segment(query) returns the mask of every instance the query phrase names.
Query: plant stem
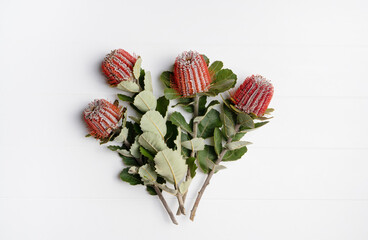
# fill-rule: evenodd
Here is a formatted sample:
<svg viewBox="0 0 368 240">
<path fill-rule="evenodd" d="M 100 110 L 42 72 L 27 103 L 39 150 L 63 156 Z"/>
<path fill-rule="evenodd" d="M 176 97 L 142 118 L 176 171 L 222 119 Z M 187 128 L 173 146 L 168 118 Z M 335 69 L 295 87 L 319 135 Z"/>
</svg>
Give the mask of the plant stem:
<svg viewBox="0 0 368 240">
<path fill-rule="evenodd" d="M 195 119 L 199 114 L 199 97 L 196 95 L 194 99 L 194 106 L 193 119 Z M 194 122 L 193 125 L 193 133 L 192 138 L 196 138 L 197 137 L 198 127 L 198 122 Z M 186 178 L 186 182 L 187 181 L 191 179 L 191 175 L 190 170 L 188 167 Z M 196 153 L 197 152 L 193 150 L 191 153 L 190 157 L 195 157 Z M 183 203 L 184 205 L 186 198 L 188 190 L 183 196 Z M 179 207 L 176 214 L 179 215 L 180 215 L 181 211 Z"/>
<path fill-rule="evenodd" d="M 208 174 L 208 175 L 198 194 L 198 195 L 191 211 L 190 220 L 192 220 L 193 221 L 200 201 L 205 190 L 209 184 L 211 179 L 215 172 L 215 168 L 222 160 L 224 156 L 228 150 L 225 147 L 221 152 L 216 161 L 214 166 Z M 236 125 L 235 126 L 235 132 L 237 133 L 239 131 L 240 125 L 238 124 Z M 227 141 L 227 143 L 230 143 L 232 141 L 232 137 L 230 137 Z"/>
<path fill-rule="evenodd" d="M 153 187 L 159 198 L 167 212 L 170 217 L 172 221 L 175 225 L 178 225 L 178 223 L 173 213 L 167 203 L 160 190 L 157 186 L 153 185 Z M 141 167 L 143 164 L 143 162 L 141 158 L 136 158 L 136 160 Z M 131 145 L 130 144 L 126 139 L 124 142 L 124 143 L 129 149 Z"/>
</svg>

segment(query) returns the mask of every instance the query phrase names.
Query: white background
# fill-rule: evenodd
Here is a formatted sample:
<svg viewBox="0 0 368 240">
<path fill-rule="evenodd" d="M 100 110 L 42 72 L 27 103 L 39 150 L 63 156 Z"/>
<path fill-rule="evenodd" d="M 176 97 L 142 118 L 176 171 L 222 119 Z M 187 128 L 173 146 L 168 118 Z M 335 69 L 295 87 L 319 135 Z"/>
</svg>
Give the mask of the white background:
<svg viewBox="0 0 368 240">
<path fill-rule="evenodd" d="M 364 0 L 344 1 L 173 1 L 89 1 L 75 0 L 45 1 L 39 0 L 25 1 L 1 0 L 0 5 L 0 239 L 90 239 L 232 239 L 368 240 L 368 78 L 368 2 Z M 177 55 L 183 51 L 193 49 L 205 54 L 212 60 L 221 60 L 238 75 L 240 80 L 251 74 L 261 74 L 273 81 L 275 94 L 270 106 L 275 108 L 274 119 L 265 127 L 246 136 L 245 140 L 255 142 L 240 161 L 227 163 L 227 169 L 215 175 L 201 203 L 194 224 L 186 217 L 179 217 L 180 226 L 173 226 L 156 197 L 149 196 L 142 187 L 133 187 L 121 181 L 118 176 L 123 166 L 119 157 L 92 139 L 85 139 L 86 129 L 81 119 L 82 110 L 94 98 L 114 99 L 118 90 L 108 87 L 100 70 L 100 64 L 106 54 L 117 47 L 142 55 L 144 68 L 152 71 L 156 96 L 162 95 L 162 87 L 158 79 L 160 72 L 169 69 Z M 203 175 L 197 178 L 190 191 L 186 209 L 190 209 Z M 177 200 L 167 195 L 169 204 L 175 209 Z"/>
</svg>

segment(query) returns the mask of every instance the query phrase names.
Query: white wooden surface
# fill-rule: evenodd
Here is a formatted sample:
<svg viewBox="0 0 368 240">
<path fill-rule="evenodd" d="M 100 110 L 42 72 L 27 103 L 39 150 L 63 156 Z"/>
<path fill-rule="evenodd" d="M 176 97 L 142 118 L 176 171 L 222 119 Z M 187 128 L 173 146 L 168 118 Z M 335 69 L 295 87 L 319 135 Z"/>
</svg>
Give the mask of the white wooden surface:
<svg viewBox="0 0 368 240">
<path fill-rule="evenodd" d="M 0 239 L 111 239 L 232 239 L 368 240 L 368 80 L 368 2 L 364 0 L 334 1 L 155 1 L 86 1 L 78 0 L 48 1 L 44 0 L 24 1 L 1 0 L 0 6 Z M 86 130 L 81 118 L 81 110 L 94 98 L 106 98 L 113 100 L 117 91 L 107 86 L 100 72 L 100 63 L 106 53 L 115 48 L 121 48 L 142 55 L 144 68 L 152 71 L 156 97 L 162 94 L 158 77 L 161 72 L 169 68 L 180 51 L 192 49 L 204 53 L 212 60 L 220 59 L 242 79 L 251 74 L 259 73 L 272 80 L 275 87 L 275 96 L 270 106 L 276 109 L 272 123 L 248 135 L 246 139 L 255 142 L 242 160 L 227 164 L 228 168 L 215 176 L 202 201 L 194 224 L 184 217 L 179 217 L 180 226 L 172 226 L 157 198 L 146 195 L 144 188 L 132 187 L 120 181 L 118 177 L 123 165 L 117 156 L 91 139 L 84 139 Z M 192 204 L 202 177 L 197 178 L 190 191 L 187 209 Z M 170 206 L 176 206 L 176 201 L 168 195 Z"/>
</svg>

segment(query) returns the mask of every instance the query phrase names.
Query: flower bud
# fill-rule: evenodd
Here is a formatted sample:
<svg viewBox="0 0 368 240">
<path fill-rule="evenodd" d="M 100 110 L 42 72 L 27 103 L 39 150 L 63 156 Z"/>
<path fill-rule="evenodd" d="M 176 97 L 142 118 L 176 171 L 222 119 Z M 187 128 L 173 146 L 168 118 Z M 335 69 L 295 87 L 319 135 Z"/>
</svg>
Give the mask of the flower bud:
<svg viewBox="0 0 368 240">
<path fill-rule="evenodd" d="M 113 131 L 119 127 L 118 124 L 122 116 L 122 110 L 117 106 L 103 99 L 95 100 L 89 104 L 87 108 L 83 112 L 84 117 L 84 121 L 86 122 L 88 128 L 91 135 L 98 139 L 104 139 L 110 136 Z"/>
<path fill-rule="evenodd" d="M 269 80 L 260 75 L 253 75 L 246 78 L 240 86 L 235 92 L 231 94 L 231 99 L 234 104 L 238 109 L 247 113 L 252 113 L 259 117 L 264 114 L 272 98 L 274 90 L 273 86 Z"/>
<path fill-rule="evenodd" d="M 172 87 L 178 91 L 178 93 L 184 97 L 188 97 L 194 95 L 194 94 L 208 91 L 211 81 L 211 80 L 207 65 L 202 55 L 197 52 L 193 51 L 184 52 L 177 57 L 175 62 L 174 69 L 174 77 L 172 83 L 171 82 Z"/>
<path fill-rule="evenodd" d="M 108 83 L 113 86 L 117 85 L 123 81 L 133 81 L 133 68 L 136 61 L 137 57 L 131 55 L 123 49 L 112 50 L 112 52 L 106 56 L 102 64 L 102 72 L 106 75 Z"/>
</svg>

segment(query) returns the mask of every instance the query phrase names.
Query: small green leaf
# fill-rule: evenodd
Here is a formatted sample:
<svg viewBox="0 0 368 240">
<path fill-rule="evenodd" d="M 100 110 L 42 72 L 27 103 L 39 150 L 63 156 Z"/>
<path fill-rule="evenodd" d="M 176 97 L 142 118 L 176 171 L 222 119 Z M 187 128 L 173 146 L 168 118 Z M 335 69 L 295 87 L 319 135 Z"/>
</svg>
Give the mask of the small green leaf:
<svg viewBox="0 0 368 240">
<path fill-rule="evenodd" d="M 175 140 L 177 139 L 178 133 L 178 127 L 175 125 L 170 121 L 166 121 L 167 132 L 164 139 L 165 139 L 166 144 L 169 148 L 174 149 L 176 148 Z"/>
<path fill-rule="evenodd" d="M 179 112 L 175 112 L 171 114 L 169 120 L 175 125 L 179 127 L 185 131 L 189 133 L 193 132 L 190 126 L 186 121 L 183 115 Z"/>
<path fill-rule="evenodd" d="M 156 172 L 166 179 L 169 182 L 173 184 L 176 188 L 178 187 L 178 183 L 185 177 L 187 170 L 187 166 L 185 161 L 182 157 L 180 153 L 178 151 L 174 151 L 170 149 L 166 149 L 157 153 L 154 159 L 156 170 Z"/>
<path fill-rule="evenodd" d="M 221 155 L 220 154 L 222 151 L 222 134 L 220 130 L 218 129 L 220 128 L 215 128 L 214 133 L 214 148 L 217 155 Z"/>
<path fill-rule="evenodd" d="M 239 132 L 235 134 L 232 139 L 233 142 L 241 140 L 241 138 L 247 133 L 245 132 Z"/>
<path fill-rule="evenodd" d="M 171 82 L 172 77 L 173 79 L 173 72 L 167 71 L 163 72 L 160 76 L 160 80 L 164 85 L 166 88 L 170 88 Z"/>
<path fill-rule="evenodd" d="M 126 95 L 121 94 L 117 94 L 117 95 L 120 100 L 128 102 L 133 103 L 134 99 L 133 98 Z"/>
<path fill-rule="evenodd" d="M 197 153 L 197 157 L 199 164 L 199 166 L 204 173 L 207 173 L 214 167 L 217 156 L 213 146 L 205 145 L 205 146 L 204 150 L 200 151 Z"/>
<path fill-rule="evenodd" d="M 146 164 L 140 167 L 138 172 L 145 185 L 151 185 L 155 184 L 157 179 L 157 175 L 155 171 L 152 169 L 150 165 Z"/>
<path fill-rule="evenodd" d="M 140 122 L 140 118 L 138 118 L 134 116 L 129 116 L 129 118 L 133 120 L 135 122 L 139 124 Z"/>
<path fill-rule="evenodd" d="M 144 148 L 153 153 L 156 153 L 167 148 L 166 144 L 165 143 L 161 137 L 157 134 L 152 132 L 144 132 L 144 133 L 140 135 L 138 141 Z"/>
<path fill-rule="evenodd" d="M 141 68 L 142 58 L 140 57 L 138 57 L 133 68 L 133 74 L 135 78 L 135 79 L 139 79 L 140 74 L 141 70 Z"/>
<path fill-rule="evenodd" d="M 255 123 L 255 128 L 258 128 L 270 122 L 268 121 L 263 121 L 265 122 L 261 122 Z"/>
<path fill-rule="evenodd" d="M 152 81 L 152 79 L 150 71 L 148 71 L 145 73 L 144 82 L 144 89 L 149 91 L 153 92 Z"/>
<path fill-rule="evenodd" d="M 206 111 L 203 116 L 199 116 L 193 119 L 195 120 L 192 121 L 196 122 L 199 122 L 203 120 L 206 115 L 210 112 L 215 105 L 219 103 L 217 100 L 213 100 L 215 101 L 212 101 L 206 109 Z"/>
<path fill-rule="evenodd" d="M 142 116 L 140 124 L 141 128 L 143 132 L 152 132 L 158 134 L 163 140 L 166 133 L 166 126 L 165 121 L 161 114 L 157 111 L 153 110 L 147 112 Z"/>
<path fill-rule="evenodd" d="M 134 104 L 140 111 L 145 112 L 149 111 L 150 110 L 155 110 L 157 105 L 157 103 L 156 99 L 151 91 L 147 90 L 145 90 L 141 92 L 134 98 Z"/>
<path fill-rule="evenodd" d="M 153 160 L 154 157 L 144 148 L 142 147 L 139 148 L 141 154 L 146 157 L 150 160 Z"/>
<path fill-rule="evenodd" d="M 176 146 L 176 150 L 181 153 L 182 152 L 181 143 L 181 128 L 179 127 L 177 127 L 177 132 L 178 132 L 177 136 L 175 141 L 174 139 L 174 142 Z"/>
<path fill-rule="evenodd" d="M 219 71 L 222 69 L 223 65 L 224 64 L 220 61 L 216 61 L 212 63 L 209 68 L 209 71 L 211 78 Z"/>
<path fill-rule="evenodd" d="M 215 78 L 215 83 L 223 82 L 231 80 L 236 80 L 237 78 L 236 74 L 233 73 L 232 70 L 228 69 L 223 69 L 219 71 L 218 71 Z"/>
<path fill-rule="evenodd" d="M 124 156 L 120 154 L 118 155 L 122 158 L 124 165 L 129 166 L 139 166 L 139 165 L 135 158 L 134 157 L 130 157 Z"/>
<path fill-rule="evenodd" d="M 136 174 L 137 175 L 129 174 L 128 172 L 130 168 L 129 166 L 128 168 L 124 168 L 122 172 L 120 173 L 120 177 L 123 181 L 127 182 L 132 185 L 135 185 L 142 184 L 142 182 L 140 176 Z"/>
<path fill-rule="evenodd" d="M 204 138 L 205 139 L 213 136 L 214 130 L 217 127 L 221 127 L 222 125 L 221 118 L 220 120 L 220 115 L 218 111 L 214 109 L 211 109 L 201 121 L 198 125 L 198 137 Z"/>
<path fill-rule="evenodd" d="M 195 178 L 194 177 L 196 174 L 197 165 L 195 163 L 196 158 L 192 157 L 190 157 L 186 159 L 186 162 L 190 171 L 190 174 L 191 178 Z"/>
<path fill-rule="evenodd" d="M 141 155 L 139 149 L 140 146 L 138 142 L 138 138 L 136 138 L 136 139 L 132 145 L 131 144 L 130 151 L 131 155 L 135 157 L 136 158 L 140 158 Z"/>
<path fill-rule="evenodd" d="M 204 95 L 200 97 L 199 96 L 198 105 L 198 115 L 200 116 L 204 115 L 206 111 L 206 107 L 205 106 L 207 101 L 207 97 L 208 96 Z"/>
<path fill-rule="evenodd" d="M 248 114 L 244 113 L 240 113 L 238 114 L 237 115 L 237 120 L 238 124 L 240 124 L 242 126 L 249 128 L 254 128 L 255 125 L 254 124 L 253 120 Z"/>
<path fill-rule="evenodd" d="M 236 83 L 236 80 L 234 79 L 230 79 L 226 81 L 216 82 L 211 86 L 209 91 L 209 95 L 214 96 L 222 92 L 224 92 L 234 87 Z"/>
<path fill-rule="evenodd" d="M 185 194 L 187 192 L 192 180 L 191 178 L 185 181 L 180 184 L 179 189 L 180 193 Z"/>
<path fill-rule="evenodd" d="M 133 156 L 128 150 L 124 149 L 117 149 L 116 151 L 123 156 L 129 157 L 133 157 Z"/>
<path fill-rule="evenodd" d="M 115 142 L 123 142 L 127 139 L 129 130 L 127 129 L 129 128 L 125 127 L 123 129 L 122 127 L 120 134 L 116 137 L 114 139 Z"/>
<path fill-rule="evenodd" d="M 149 194 L 155 196 L 153 195 L 157 195 L 156 190 L 151 186 L 146 186 L 146 189 Z"/>
<path fill-rule="evenodd" d="M 232 161 L 240 159 L 247 151 L 247 147 L 246 146 L 235 150 L 227 151 L 225 155 L 224 156 L 222 161 Z"/>
<path fill-rule="evenodd" d="M 140 91 L 140 88 L 138 84 L 132 81 L 124 81 L 120 82 L 117 86 L 117 88 L 124 91 L 131 92 L 135 93 Z"/>
<path fill-rule="evenodd" d="M 193 139 L 181 143 L 183 147 L 184 147 L 193 151 L 200 151 L 204 149 L 204 139 L 202 138 L 193 138 Z"/>
<path fill-rule="evenodd" d="M 158 98 L 157 103 L 156 111 L 160 112 L 160 113 L 164 118 L 166 115 L 169 104 L 169 100 L 166 99 L 165 96 L 160 96 L 162 97 Z"/>
<path fill-rule="evenodd" d="M 174 89 L 170 88 L 165 88 L 164 90 L 164 94 L 166 98 L 166 99 L 170 100 L 179 98 L 181 97 L 179 93 Z"/>
<path fill-rule="evenodd" d="M 228 138 L 229 138 L 235 135 L 235 129 L 234 116 L 231 110 L 224 104 L 223 106 L 222 104 L 222 109 L 220 117 L 224 125 L 223 129 L 224 135 Z"/>
<path fill-rule="evenodd" d="M 121 146 L 109 145 L 111 146 L 108 146 L 106 147 L 112 151 L 118 151 L 116 150 L 121 149 Z"/>
<path fill-rule="evenodd" d="M 238 142 L 234 142 L 228 143 L 226 144 L 225 147 L 230 150 L 235 150 L 251 144 L 252 144 L 251 142 L 243 141 L 236 141 Z"/>
</svg>

